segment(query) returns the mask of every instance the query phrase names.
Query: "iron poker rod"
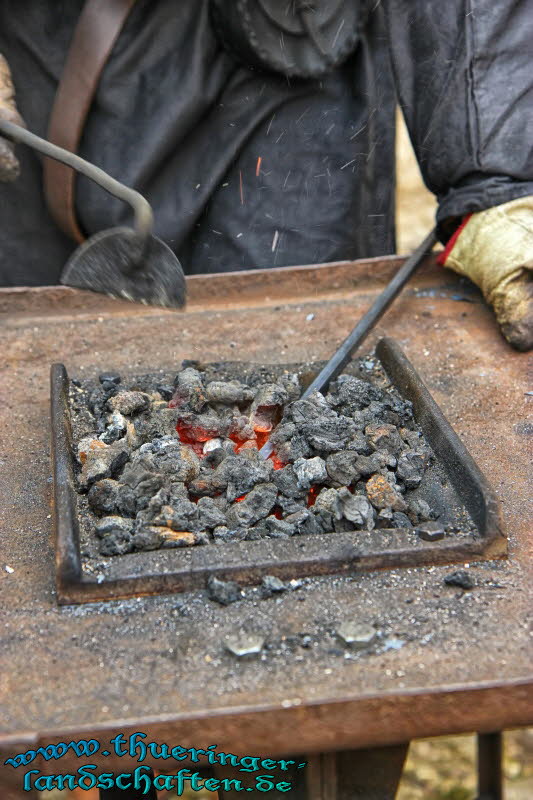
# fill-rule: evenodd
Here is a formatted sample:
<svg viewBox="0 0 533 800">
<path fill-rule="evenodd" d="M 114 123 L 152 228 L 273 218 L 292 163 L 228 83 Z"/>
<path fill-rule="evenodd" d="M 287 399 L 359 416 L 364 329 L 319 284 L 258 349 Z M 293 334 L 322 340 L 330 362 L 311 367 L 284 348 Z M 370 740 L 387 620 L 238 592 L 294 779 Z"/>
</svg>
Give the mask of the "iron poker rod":
<svg viewBox="0 0 533 800">
<path fill-rule="evenodd" d="M 339 375 L 351 359 L 355 351 L 361 344 L 418 268 L 426 255 L 430 253 L 437 240 L 436 229 L 433 229 L 397 272 L 369 309 L 363 316 L 321 371 L 301 396 L 304 400 L 316 391 L 323 391 L 335 377 Z M 269 458 L 273 451 L 273 446 L 269 440 L 263 446 L 259 452 L 263 460 Z"/>
</svg>

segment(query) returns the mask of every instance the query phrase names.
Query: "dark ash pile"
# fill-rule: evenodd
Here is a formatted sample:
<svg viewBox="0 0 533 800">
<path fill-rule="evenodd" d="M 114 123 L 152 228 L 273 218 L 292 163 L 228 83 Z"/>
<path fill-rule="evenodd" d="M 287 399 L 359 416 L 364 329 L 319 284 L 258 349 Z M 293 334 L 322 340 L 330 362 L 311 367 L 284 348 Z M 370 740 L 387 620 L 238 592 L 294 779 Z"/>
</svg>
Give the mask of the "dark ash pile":
<svg viewBox="0 0 533 800">
<path fill-rule="evenodd" d="M 287 371 L 273 382 L 214 379 L 202 371 L 188 366 L 177 374 L 173 386 L 145 380 L 123 384 L 118 374 L 101 374 L 99 387 L 91 389 L 74 382 L 71 393 L 77 432 L 84 434 L 77 446 L 79 491 L 86 496 L 102 555 L 109 556 L 142 550 L 227 542 L 385 528 L 414 528 L 439 516 L 416 491 L 432 459 L 431 451 L 415 424 L 410 405 L 391 388 L 383 388 L 351 374 L 341 375 L 324 396 L 318 393 L 303 401 L 298 375 Z M 271 432 L 276 454 L 264 462 L 257 452 Z"/>
</svg>

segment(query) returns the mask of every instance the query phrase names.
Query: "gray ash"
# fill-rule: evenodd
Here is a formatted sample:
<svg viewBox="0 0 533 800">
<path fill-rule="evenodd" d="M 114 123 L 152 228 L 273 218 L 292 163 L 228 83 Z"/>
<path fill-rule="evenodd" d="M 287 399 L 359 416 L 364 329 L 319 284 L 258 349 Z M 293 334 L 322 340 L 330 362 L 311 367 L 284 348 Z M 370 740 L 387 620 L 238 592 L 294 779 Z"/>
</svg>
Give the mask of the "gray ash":
<svg viewBox="0 0 533 800">
<path fill-rule="evenodd" d="M 331 384 L 328 392 L 301 399 L 304 368 L 256 367 L 241 365 L 201 365 L 187 363 L 175 377 L 156 375 L 128 379 L 113 372 L 102 373 L 98 385 L 76 381 L 71 390 L 74 429 L 77 437 L 78 488 L 101 555 L 112 556 L 137 551 L 349 531 L 417 527 L 441 516 L 442 510 L 419 491 L 435 458 L 413 418 L 411 404 L 400 397 L 377 369 L 372 373 L 344 374 Z M 272 457 L 264 462 L 257 451 L 269 437 L 276 448 Z M 356 361 L 350 371 L 358 373 Z M 454 528 L 442 521 L 448 532 Z"/>
</svg>

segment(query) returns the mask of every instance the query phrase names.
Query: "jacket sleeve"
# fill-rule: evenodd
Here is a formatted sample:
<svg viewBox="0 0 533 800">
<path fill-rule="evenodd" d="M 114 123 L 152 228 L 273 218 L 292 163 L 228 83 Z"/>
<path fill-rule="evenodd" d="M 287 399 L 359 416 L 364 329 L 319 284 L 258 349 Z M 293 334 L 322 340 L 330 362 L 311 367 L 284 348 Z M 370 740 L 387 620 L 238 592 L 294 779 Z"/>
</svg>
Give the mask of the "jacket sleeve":
<svg viewBox="0 0 533 800">
<path fill-rule="evenodd" d="M 533 193 L 533 69 L 531 63 L 531 44 L 533 40 L 533 14 L 530 0 L 384 0 L 390 49 L 398 96 L 425 183 L 436 194 L 439 204 L 437 219 L 442 238 L 447 238 L 457 221 L 469 212 L 477 212 Z"/>
</svg>

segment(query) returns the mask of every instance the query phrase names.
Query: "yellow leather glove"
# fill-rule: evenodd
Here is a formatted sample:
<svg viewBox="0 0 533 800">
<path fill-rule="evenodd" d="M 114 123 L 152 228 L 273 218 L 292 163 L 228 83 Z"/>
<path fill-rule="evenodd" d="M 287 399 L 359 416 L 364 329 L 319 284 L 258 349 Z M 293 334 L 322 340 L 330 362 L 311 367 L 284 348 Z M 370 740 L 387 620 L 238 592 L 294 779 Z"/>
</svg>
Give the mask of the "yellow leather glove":
<svg viewBox="0 0 533 800">
<path fill-rule="evenodd" d="M 492 306 L 504 337 L 516 349 L 525 351 L 533 348 L 533 195 L 511 201 L 471 215 L 460 230 L 450 249 L 446 251 L 442 263 L 473 281 L 482 291 L 487 302 Z"/>
<path fill-rule="evenodd" d="M 17 109 L 15 102 L 15 94 L 8 63 L 4 57 L 0 54 L 0 118 L 20 125 L 24 126 L 24 122 Z M 0 181 L 13 181 L 18 177 L 20 170 L 19 163 L 14 152 L 14 145 L 9 141 L 0 136 Z"/>
</svg>

